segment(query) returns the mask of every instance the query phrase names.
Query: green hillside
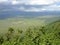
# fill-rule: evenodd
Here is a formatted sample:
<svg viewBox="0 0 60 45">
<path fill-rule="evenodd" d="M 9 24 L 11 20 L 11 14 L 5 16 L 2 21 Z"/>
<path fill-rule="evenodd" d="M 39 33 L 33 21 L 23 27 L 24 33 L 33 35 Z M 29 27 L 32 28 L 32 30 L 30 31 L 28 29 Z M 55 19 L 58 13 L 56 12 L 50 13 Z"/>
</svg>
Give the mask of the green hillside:
<svg viewBox="0 0 60 45">
<path fill-rule="evenodd" d="M 9 27 L 13 27 L 15 30 L 20 29 L 25 30 L 29 27 L 34 27 L 32 26 L 37 27 L 38 27 L 48 24 L 57 20 L 60 19 L 60 16 L 40 16 L 38 17 L 31 18 L 25 17 L 18 17 L 10 18 L 2 20 L 0 20 L 0 33 L 6 33 Z"/>
<path fill-rule="evenodd" d="M 9 31 L 4 34 L 1 34 L 0 37 L 0 45 L 60 45 L 60 20 L 59 20 L 57 21 L 56 21 L 44 26 L 34 27 L 36 26 L 30 27 L 29 27 L 25 30 L 27 31 L 20 30 L 22 29 L 17 29 L 16 32 L 14 28 L 10 28 L 7 30 Z"/>
<path fill-rule="evenodd" d="M 60 20 L 59 20 L 57 21 L 56 21 L 52 23 L 51 23 L 45 27 L 46 29 L 46 37 L 48 37 L 48 39 L 52 44 L 53 45 L 60 45 Z"/>
</svg>

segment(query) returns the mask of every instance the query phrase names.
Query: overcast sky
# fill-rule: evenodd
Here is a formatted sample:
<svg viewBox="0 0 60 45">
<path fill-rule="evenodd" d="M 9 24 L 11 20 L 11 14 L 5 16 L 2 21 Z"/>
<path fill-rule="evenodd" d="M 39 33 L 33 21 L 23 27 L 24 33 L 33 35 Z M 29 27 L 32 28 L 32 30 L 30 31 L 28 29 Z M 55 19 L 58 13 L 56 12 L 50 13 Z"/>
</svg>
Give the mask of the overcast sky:
<svg viewBox="0 0 60 45">
<path fill-rule="evenodd" d="M 4 4 L 9 5 L 8 7 L 10 6 L 11 7 L 14 7 L 10 9 L 11 8 L 6 9 L 8 8 L 5 8 L 4 11 L 8 10 L 12 10 L 13 8 L 16 10 L 24 11 L 29 12 L 35 12 L 48 11 L 60 11 L 60 0 L 0 0 L 0 8 L 1 10 L 1 5 Z M 10 5 L 13 5 L 11 6 Z"/>
</svg>

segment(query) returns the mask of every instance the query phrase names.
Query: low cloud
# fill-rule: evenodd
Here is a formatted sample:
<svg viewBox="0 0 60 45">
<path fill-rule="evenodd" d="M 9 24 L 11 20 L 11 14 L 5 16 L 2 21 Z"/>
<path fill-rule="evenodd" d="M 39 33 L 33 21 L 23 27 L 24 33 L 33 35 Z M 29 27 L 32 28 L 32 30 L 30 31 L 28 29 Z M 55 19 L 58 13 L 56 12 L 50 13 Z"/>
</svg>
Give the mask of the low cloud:
<svg viewBox="0 0 60 45">
<path fill-rule="evenodd" d="M 21 8 L 17 8 L 21 11 L 32 12 L 38 12 L 45 11 L 47 9 L 41 8 L 31 7 L 27 9 L 28 8 L 23 7 L 19 7 Z"/>
</svg>

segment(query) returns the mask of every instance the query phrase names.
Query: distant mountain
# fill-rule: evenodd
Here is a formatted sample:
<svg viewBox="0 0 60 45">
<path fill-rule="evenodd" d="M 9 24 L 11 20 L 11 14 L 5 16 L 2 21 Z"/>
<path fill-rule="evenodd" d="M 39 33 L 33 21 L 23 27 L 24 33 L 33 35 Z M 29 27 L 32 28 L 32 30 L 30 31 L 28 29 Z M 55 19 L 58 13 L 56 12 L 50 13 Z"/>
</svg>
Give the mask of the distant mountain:
<svg viewBox="0 0 60 45">
<path fill-rule="evenodd" d="M 8 11 L 2 12 L 0 11 L 1 12 L 0 15 L 0 19 L 5 19 L 6 18 L 19 16 L 30 17 L 36 17 L 44 15 L 58 15 L 56 16 L 60 15 L 60 11 L 58 12 L 59 11 L 49 12 L 45 11 L 47 12 L 26 12 L 13 10 L 14 11 Z"/>
</svg>

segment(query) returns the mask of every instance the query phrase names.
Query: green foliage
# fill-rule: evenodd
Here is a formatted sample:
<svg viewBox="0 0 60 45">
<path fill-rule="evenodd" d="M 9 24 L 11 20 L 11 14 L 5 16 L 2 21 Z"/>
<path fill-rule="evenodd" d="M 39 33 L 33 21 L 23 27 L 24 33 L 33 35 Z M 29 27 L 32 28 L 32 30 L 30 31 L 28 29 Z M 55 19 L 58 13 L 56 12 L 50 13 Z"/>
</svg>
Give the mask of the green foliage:
<svg viewBox="0 0 60 45">
<path fill-rule="evenodd" d="M 35 28 L 37 27 L 33 26 L 35 27 L 30 27 L 25 30 L 27 31 L 20 30 L 19 28 L 16 32 L 15 29 L 11 28 L 9 28 L 8 32 L 5 34 L 1 36 L 0 37 L 0 45 L 60 45 L 60 20 L 59 22 L 55 22 L 45 26 Z"/>
<path fill-rule="evenodd" d="M 13 28 L 9 28 L 8 32 L 9 31 L 11 33 L 15 32 L 14 31 L 14 29 Z"/>
</svg>

